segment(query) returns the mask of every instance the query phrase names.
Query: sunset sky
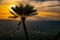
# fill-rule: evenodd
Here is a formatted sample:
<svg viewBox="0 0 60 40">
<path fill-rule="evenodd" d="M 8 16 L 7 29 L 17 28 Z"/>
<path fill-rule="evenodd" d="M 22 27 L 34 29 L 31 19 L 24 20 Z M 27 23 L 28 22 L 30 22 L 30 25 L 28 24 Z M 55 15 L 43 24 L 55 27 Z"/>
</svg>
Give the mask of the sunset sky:
<svg viewBox="0 0 60 40">
<path fill-rule="evenodd" d="M 0 0 L 0 19 L 10 19 L 8 18 L 9 16 L 14 16 L 9 11 L 10 10 L 10 7 L 11 5 L 16 5 L 17 3 L 26 3 L 26 2 L 29 2 L 32 5 L 35 6 L 36 9 L 40 11 L 38 12 L 39 14 L 37 16 L 31 17 L 32 18 L 32 20 L 40 20 L 40 19 L 43 19 L 43 20 L 60 20 L 60 3 L 59 3 L 60 1 L 57 0 L 49 1 L 48 0 L 38 0 L 38 1 L 37 0 Z M 39 19 L 39 18 L 41 18 Z M 38 17 L 38 18 L 37 17 Z"/>
</svg>

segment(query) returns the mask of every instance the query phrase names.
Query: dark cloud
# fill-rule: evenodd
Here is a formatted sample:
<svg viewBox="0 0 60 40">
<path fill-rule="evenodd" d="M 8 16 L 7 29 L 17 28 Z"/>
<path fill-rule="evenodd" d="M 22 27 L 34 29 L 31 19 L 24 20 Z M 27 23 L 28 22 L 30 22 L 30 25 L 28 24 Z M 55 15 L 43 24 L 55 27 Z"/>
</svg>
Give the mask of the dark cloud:
<svg viewBox="0 0 60 40">
<path fill-rule="evenodd" d="M 0 0 L 1 3 L 2 0 Z"/>
<path fill-rule="evenodd" d="M 38 1 L 36 2 L 42 1 L 40 2 L 49 1 L 60 1 L 60 0 L 29 0 L 32 1 Z"/>
<path fill-rule="evenodd" d="M 44 0 L 29 0 L 32 1 L 46 1 Z"/>
<path fill-rule="evenodd" d="M 38 3 L 37 8 L 38 10 L 43 11 L 51 12 L 55 12 L 60 13 L 60 2 L 59 4 L 60 1 L 44 1 L 46 2 L 41 2 L 41 4 Z"/>
</svg>

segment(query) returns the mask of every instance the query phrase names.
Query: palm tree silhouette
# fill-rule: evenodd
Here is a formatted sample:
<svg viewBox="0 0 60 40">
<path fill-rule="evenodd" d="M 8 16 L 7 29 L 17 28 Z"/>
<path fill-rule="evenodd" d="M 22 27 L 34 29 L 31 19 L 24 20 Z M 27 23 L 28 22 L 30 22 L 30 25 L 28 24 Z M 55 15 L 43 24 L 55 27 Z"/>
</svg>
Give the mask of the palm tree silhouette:
<svg viewBox="0 0 60 40">
<path fill-rule="evenodd" d="M 27 35 L 27 30 L 25 25 L 25 21 L 28 16 L 32 16 L 37 14 L 36 10 L 37 11 L 38 10 L 34 9 L 34 6 L 30 5 L 29 4 L 29 3 L 24 5 L 22 4 L 23 5 L 19 4 L 19 6 L 13 7 L 10 8 L 17 14 L 16 16 L 11 10 L 10 12 L 15 16 L 9 18 L 17 18 L 18 16 L 17 17 L 18 14 L 21 18 L 21 20 L 23 24 L 23 26 L 25 33 L 27 40 L 29 40 L 28 33 Z M 22 23 L 20 22 L 17 24 L 20 25 Z M 19 27 L 18 28 L 19 30 Z"/>
</svg>

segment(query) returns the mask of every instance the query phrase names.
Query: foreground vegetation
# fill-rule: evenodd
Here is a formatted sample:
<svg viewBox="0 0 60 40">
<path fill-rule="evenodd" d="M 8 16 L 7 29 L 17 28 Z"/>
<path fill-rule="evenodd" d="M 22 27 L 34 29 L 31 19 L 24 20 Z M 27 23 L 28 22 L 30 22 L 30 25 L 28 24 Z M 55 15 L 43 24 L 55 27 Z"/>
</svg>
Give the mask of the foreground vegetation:
<svg viewBox="0 0 60 40">
<path fill-rule="evenodd" d="M 31 32 L 27 34 L 29 34 L 29 39 L 32 40 L 60 40 L 60 32 L 59 32 L 56 34 L 50 34 L 40 33 L 42 32 L 38 33 L 34 32 L 35 33 Z M 26 40 L 26 39 L 25 35 L 23 31 L 19 32 L 18 31 L 14 32 L 0 32 L 0 40 Z"/>
</svg>

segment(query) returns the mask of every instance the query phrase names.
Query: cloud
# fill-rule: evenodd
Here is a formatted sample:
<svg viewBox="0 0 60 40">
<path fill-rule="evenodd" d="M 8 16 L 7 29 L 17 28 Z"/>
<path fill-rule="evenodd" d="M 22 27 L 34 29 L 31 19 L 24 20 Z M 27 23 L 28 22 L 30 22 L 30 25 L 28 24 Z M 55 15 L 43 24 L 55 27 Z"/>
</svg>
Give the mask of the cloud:
<svg viewBox="0 0 60 40">
<path fill-rule="evenodd" d="M 13 1 L 9 0 L 0 0 L 0 5 L 5 5 L 13 2 L 20 3 L 28 3 L 28 1 L 31 5 L 35 6 L 36 9 L 40 11 L 47 11 L 52 12 L 56 12 L 60 13 L 60 1 L 56 0 L 51 0 L 53 1 L 48 0 L 50 1 L 46 0 L 32 0 L 34 1 L 30 0 L 11 0 Z M 36 2 L 37 1 L 39 2 Z M 43 1 L 43 2 L 42 3 L 42 1 Z"/>
<path fill-rule="evenodd" d="M 60 1 L 47 1 L 41 2 L 41 1 L 37 3 L 35 2 L 37 1 L 33 1 L 31 2 L 30 3 L 30 4 L 35 6 L 35 8 L 41 11 L 47 11 L 52 12 L 56 12 L 60 13 L 60 2 L 59 4 Z"/>
<path fill-rule="evenodd" d="M 18 1 L 22 1 L 20 0 L 0 0 L 0 5 L 5 5 L 11 3 Z"/>
</svg>

